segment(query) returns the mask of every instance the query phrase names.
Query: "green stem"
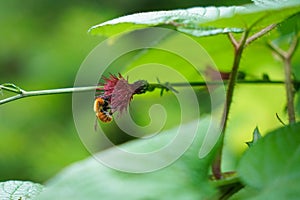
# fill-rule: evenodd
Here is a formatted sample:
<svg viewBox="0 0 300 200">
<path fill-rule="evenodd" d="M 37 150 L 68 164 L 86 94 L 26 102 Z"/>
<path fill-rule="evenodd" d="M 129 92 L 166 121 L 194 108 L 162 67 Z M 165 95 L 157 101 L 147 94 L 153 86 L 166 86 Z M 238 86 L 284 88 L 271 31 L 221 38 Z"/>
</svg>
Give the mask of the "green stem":
<svg viewBox="0 0 300 200">
<path fill-rule="evenodd" d="M 21 93 L 13 88 L 8 87 L 0 85 L 0 89 L 8 91 L 15 93 L 17 93 L 17 95 L 7 98 L 0 100 L 0 105 L 3 104 L 19 99 L 27 97 L 36 96 L 46 95 L 59 94 L 70 93 L 77 92 L 81 92 L 94 91 L 100 86 L 89 86 L 83 87 L 67 88 L 51 89 L 45 90 L 29 91 L 21 90 Z"/>
<path fill-rule="evenodd" d="M 61 94 L 78 92 L 82 92 L 95 91 L 100 86 L 87 86 L 83 87 L 67 88 L 51 89 L 45 90 L 27 91 L 20 89 L 18 90 L 14 88 L 1 85 L 0 86 L 0 91 L 3 90 L 18 94 L 13 96 L 0 100 L 0 105 L 3 104 L 19 99 L 27 97 L 44 95 Z M 186 87 L 190 86 L 195 87 L 200 87 L 210 85 L 218 85 L 227 84 L 229 83 L 228 79 L 223 81 L 199 82 L 179 83 L 170 83 L 169 85 L 173 87 Z M 236 83 L 241 84 L 283 84 L 286 82 L 282 81 L 260 80 L 237 80 Z M 161 89 L 165 88 L 165 86 L 160 84 L 158 84 L 152 83 L 154 84 L 150 84 L 153 89 Z M 300 81 L 293 81 L 293 84 L 300 84 Z"/>
<path fill-rule="evenodd" d="M 254 41 L 259 38 L 273 29 L 278 25 L 276 24 L 272 24 L 268 26 L 256 33 L 249 37 L 246 41 L 245 45 L 248 45 Z"/>
<path fill-rule="evenodd" d="M 238 70 L 242 54 L 245 47 L 257 39 L 261 37 L 272 30 L 278 25 L 274 24 L 271 24 L 249 37 L 248 36 L 251 29 L 258 23 L 263 19 L 263 17 L 259 19 L 248 28 L 244 33 L 240 41 L 239 42 L 235 40 L 235 39 L 231 33 L 228 34 L 230 41 L 232 44 L 234 48 L 234 60 L 232 68 L 231 75 L 229 81 L 228 86 L 225 103 L 222 119 L 221 126 L 221 136 L 219 140 L 219 145 L 220 145 L 216 155 L 215 159 L 212 164 L 212 172 L 216 179 L 222 179 L 221 160 L 224 140 L 226 127 L 227 125 L 230 108 L 232 101 L 234 91 L 234 87 L 237 81 Z"/>
<path fill-rule="evenodd" d="M 218 85 L 227 84 L 230 82 L 228 80 L 224 80 L 222 81 L 216 81 L 202 82 L 198 82 L 180 83 L 171 83 L 170 85 L 174 87 L 182 87 L 193 86 L 191 87 L 198 86 L 214 85 Z M 236 80 L 236 84 L 282 84 L 286 83 L 284 81 L 280 81 L 276 80 L 277 81 L 267 80 Z M 295 81 L 292 83 L 296 84 L 300 83 L 300 81 Z"/>
<path fill-rule="evenodd" d="M 295 92 L 294 87 L 292 81 L 291 65 L 291 61 L 290 58 L 284 60 L 284 65 L 285 79 L 286 83 L 285 84 L 287 100 L 287 107 L 289 119 L 289 123 L 291 124 L 295 123 L 296 119 L 295 117 L 294 100 L 294 96 Z"/>
<path fill-rule="evenodd" d="M 286 51 L 283 50 L 276 45 L 272 43 L 268 44 L 271 49 L 278 55 L 283 59 L 284 66 L 285 84 L 287 103 L 287 108 L 289 120 L 289 123 L 292 124 L 296 122 L 294 104 L 294 98 L 295 92 L 294 83 L 292 77 L 292 70 L 291 59 L 295 52 L 297 48 L 298 44 L 298 36 L 295 36 L 288 50 Z"/>
<path fill-rule="evenodd" d="M 247 37 L 247 33 L 245 33 L 239 45 L 235 47 L 235 55 L 233 65 L 231 72 L 230 78 L 228 84 L 227 94 L 226 95 L 225 106 L 222 119 L 222 131 L 225 131 L 227 125 L 229 112 L 232 101 L 235 85 L 237 80 L 238 70 L 242 54 L 244 49 L 244 45 Z"/>
<path fill-rule="evenodd" d="M 215 158 L 215 159 L 212 165 L 212 172 L 216 179 L 221 179 L 222 177 L 221 163 L 222 159 L 222 155 L 225 132 L 228 120 L 228 117 L 231 105 L 234 92 L 235 85 L 237 80 L 238 70 L 240 62 L 245 45 L 248 34 L 248 31 L 246 31 L 239 42 L 236 41 L 230 33 L 229 35 L 230 41 L 231 41 L 234 47 L 234 59 L 230 77 L 228 84 L 228 88 L 227 90 L 225 102 L 224 109 L 222 117 L 221 126 L 222 127 L 221 132 L 220 142 L 219 144 L 220 146 Z"/>
</svg>

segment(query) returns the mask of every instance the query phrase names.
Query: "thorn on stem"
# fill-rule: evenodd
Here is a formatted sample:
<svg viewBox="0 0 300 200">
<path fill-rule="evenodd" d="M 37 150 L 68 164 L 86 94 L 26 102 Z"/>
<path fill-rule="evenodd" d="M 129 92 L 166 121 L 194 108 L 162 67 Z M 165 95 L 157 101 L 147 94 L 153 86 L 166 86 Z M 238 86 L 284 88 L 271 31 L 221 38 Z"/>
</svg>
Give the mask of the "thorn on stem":
<svg viewBox="0 0 300 200">
<path fill-rule="evenodd" d="M 179 92 L 175 89 L 173 87 L 169 82 L 167 82 L 164 84 L 163 85 L 157 77 L 158 84 L 159 84 L 161 89 L 160 96 L 162 96 L 164 91 L 168 92 L 170 90 L 174 92 L 174 93 L 178 93 Z"/>
<path fill-rule="evenodd" d="M 276 116 L 279 122 L 285 126 L 287 125 L 283 122 L 283 121 L 279 116 L 277 112 L 276 115 Z"/>
<path fill-rule="evenodd" d="M 264 73 L 262 76 L 262 80 L 265 81 L 270 81 L 269 75 Z"/>
</svg>

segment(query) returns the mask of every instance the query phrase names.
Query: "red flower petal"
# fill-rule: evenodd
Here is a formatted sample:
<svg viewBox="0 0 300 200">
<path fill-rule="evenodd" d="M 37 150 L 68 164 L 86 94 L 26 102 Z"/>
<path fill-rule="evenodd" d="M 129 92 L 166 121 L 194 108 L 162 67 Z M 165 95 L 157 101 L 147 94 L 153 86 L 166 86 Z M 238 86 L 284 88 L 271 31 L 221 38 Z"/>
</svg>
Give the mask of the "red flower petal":
<svg viewBox="0 0 300 200">
<path fill-rule="evenodd" d="M 98 89 L 104 91 L 100 96 L 108 101 L 112 110 L 112 112 L 116 112 L 117 111 L 121 113 L 128 108 L 129 104 L 132 99 L 134 94 L 139 94 L 144 93 L 147 91 L 148 85 L 147 81 L 137 81 L 133 84 L 129 84 L 128 81 L 123 78 L 121 74 L 120 73 L 118 77 L 116 76 L 111 74 L 110 77 L 103 77 L 104 82 L 103 87 L 103 88 Z"/>
</svg>

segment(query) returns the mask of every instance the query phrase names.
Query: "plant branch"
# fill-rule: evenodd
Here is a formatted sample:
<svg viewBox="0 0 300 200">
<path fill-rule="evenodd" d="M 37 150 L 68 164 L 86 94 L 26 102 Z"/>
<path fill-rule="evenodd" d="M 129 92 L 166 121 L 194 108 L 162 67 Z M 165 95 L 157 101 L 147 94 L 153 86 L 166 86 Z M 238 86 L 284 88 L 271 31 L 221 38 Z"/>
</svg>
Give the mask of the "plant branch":
<svg viewBox="0 0 300 200">
<path fill-rule="evenodd" d="M 291 45 L 287 51 L 282 50 L 281 48 L 276 45 L 272 43 L 268 43 L 268 46 L 278 55 L 283 59 L 284 66 L 285 82 L 286 94 L 287 102 L 287 106 L 289 121 L 290 125 L 296 122 L 295 114 L 294 101 L 295 89 L 293 84 L 292 75 L 292 70 L 291 59 L 294 54 L 294 53 L 297 48 L 299 41 L 298 43 L 299 37 L 295 36 L 292 41 Z"/>
<path fill-rule="evenodd" d="M 227 125 L 230 108 L 232 101 L 234 91 L 234 87 L 237 81 L 238 70 L 241 58 L 243 51 L 249 44 L 270 31 L 277 26 L 276 24 L 272 24 L 268 26 L 256 33 L 249 37 L 249 33 L 251 29 L 261 21 L 264 17 L 261 17 L 246 30 L 238 43 L 231 33 L 228 34 L 230 41 L 232 44 L 234 48 L 234 59 L 230 77 L 228 84 L 228 86 L 225 103 L 222 119 L 221 124 L 221 137 L 219 138 L 220 146 L 216 155 L 215 159 L 212 164 L 212 172 L 216 179 L 221 179 L 222 177 L 221 164 L 221 160 L 224 140 L 226 127 Z M 291 84 L 292 86 L 292 82 L 290 82 Z"/>
<path fill-rule="evenodd" d="M 259 38 L 273 29 L 278 25 L 276 24 L 272 24 L 268 26 L 258 32 L 247 38 L 246 42 L 245 43 L 246 46 L 250 44 L 252 42 Z"/>
<path fill-rule="evenodd" d="M 191 86 L 199 86 L 214 85 L 227 84 L 230 82 L 227 80 L 222 80 L 224 81 L 220 81 L 202 82 L 198 82 L 180 83 L 172 83 L 171 85 L 174 87 L 185 87 L 190 85 Z M 277 80 L 276 81 L 268 80 L 236 80 L 236 84 L 283 84 L 286 82 Z M 300 83 L 300 81 L 293 81 L 294 84 L 296 84 Z"/>
<path fill-rule="evenodd" d="M 238 48 L 239 43 L 238 45 L 238 43 L 231 32 L 229 33 L 228 34 L 229 39 L 232 44 L 234 48 L 234 49 Z"/>
<path fill-rule="evenodd" d="M 0 85 L 0 91 L 3 90 L 18 94 L 13 96 L 0 100 L 0 105 L 3 104 L 16 100 L 27 97 L 44 95 L 61 94 L 79 92 L 84 92 L 93 91 L 99 88 L 99 86 L 89 86 L 70 88 L 66 88 L 52 89 L 44 90 L 26 91 L 20 88 L 16 89 L 15 87 L 9 87 L 4 85 Z M 219 85 L 228 84 L 229 80 L 226 80 L 222 81 L 200 82 L 191 82 L 185 83 L 186 82 L 179 83 L 181 82 L 175 83 L 169 83 L 170 88 L 171 87 L 200 87 L 210 85 Z M 277 80 L 273 81 L 269 80 L 237 80 L 236 83 L 239 84 L 283 84 L 286 82 Z M 165 89 L 166 86 L 162 84 L 152 83 L 148 84 L 154 89 Z M 293 81 L 293 84 L 300 84 L 300 81 Z"/>
<path fill-rule="evenodd" d="M 291 63 L 291 59 L 285 59 L 284 62 L 285 79 L 286 83 L 285 84 L 286 88 L 287 102 L 287 107 L 288 111 L 289 121 L 290 124 L 295 123 L 296 119 L 295 118 L 294 99 L 295 91 L 294 87 L 292 83 L 292 76 L 291 67 L 292 69 Z"/>
<path fill-rule="evenodd" d="M 286 59 L 287 57 L 287 52 L 286 52 L 280 48 L 276 45 L 270 42 L 267 44 L 270 49 L 283 59 Z"/>
<path fill-rule="evenodd" d="M 3 104 L 19 99 L 27 97 L 36 96 L 47 95 L 56 94 L 60 94 L 78 92 L 82 92 L 93 91 L 100 86 L 91 86 L 83 87 L 65 88 L 53 89 L 45 90 L 27 91 L 21 89 L 19 90 L 14 89 L 16 88 L 0 85 L 0 90 L 4 90 L 9 91 L 15 93 L 17 93 L 18 94 L 1 100 L 0 101 L 0 105 Z"/>
<path fill-rule="evenodd" d="M 237 80 L 238 70 L 241 58 L 245 45 L 247 37 L 249 32 L 247 30 L 243 35 L 240 41 L 241 42 L 237 42 L 235 38 L 230 34 L 229 33 L 229 38 L 234 48 L 234 59 L 230 77 L 229 79 L 224 108 L 222 117 L 221 126 L 220 146 L 212 165 L 212 172 L 216 179 L 222 179 L 221 161 L 225 132 L 228 120 L 228 117 L 232 100 L 234 91 L 234 87 L 236 83 Z"/>
<path fill-rule="evenodd" d="M 291 59 L 295 52 L 298 46 L 299 42 L 299 37 L 297 36 L 296 35 L 293 39 L 293 40 L 290 47 L 287 52 L 287 56 Z"/>
</svg>

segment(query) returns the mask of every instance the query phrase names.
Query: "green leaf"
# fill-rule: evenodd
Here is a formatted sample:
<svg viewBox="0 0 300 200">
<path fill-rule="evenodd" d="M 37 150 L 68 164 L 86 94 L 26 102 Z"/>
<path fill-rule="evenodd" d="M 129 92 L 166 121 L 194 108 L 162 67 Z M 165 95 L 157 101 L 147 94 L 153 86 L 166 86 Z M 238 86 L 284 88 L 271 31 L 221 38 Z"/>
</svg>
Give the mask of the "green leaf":
<svg viewBox="0 0 300 200">
<path fill-rule="evenodd" d="M 281 23 L 277 30 L 276 34 L 271 38 L 270 39 L 272 43 L 284 51 L 288 51 L 294 41 L 298 36 L 299 39 L 300 21 L 300 13 L 298 13 L 288 18 L 288 19 Z M 293 62 L 292 64 L 295 69 L 293 70 L 299 71 L 299 69 L 297 69 L 297 64 L 295 67 L 295 61 L 293 58 Z"/>
<path fill-rule="evenodd" d="M 93 158 L 88 159 L 74 164 L 63 171 L 47 183 L 47 189 L 39 197 L 40 200 L 53 199 L 65 199 L 80 200 L 85 199 L 94 200 L 103 199 L 107 200 L 124 199 L 136 200 L 143 199 L 201 199 L 210 197 L 216 193 L 208 181 L 208 170 L 211 159 L 211 155 L 205 159 L 199 159 L 198 154 L 199 148 L 204 135 L 203 134 L 207 129 L 208 121 L 204 119 L 205 123 L 200 124 L 197 136 L 193 144 L 185 153 L 182 157 L 169 166 L 154 172 L 149 173 L 137 174 L 120 172 L 104 166 Z M 137 140 L 121 145 L 121 147 L 131 151 L 136 150 L 146 151 L 155 148 L 159 147 L 169 141 L 176 133 L 175 129 L 158 134 L 156 137 L 155 143 L 149 146 L 147 139 Z M 126 159 L 117 161 L 129 166 L 133 164 L 138 167 L 150 165 L 151 160 L 139 161 L 134 161 L 129 162 Z M 98 154 L 105 156 L 114 156 L 115 150 L 109 149 Z M 197 121 L 181 126 L 188 134 L 189 126 L 194 126 Z M 174 153 L 173 149 L 167 154 L 161 156 L 161 159 L 166 159 Z"/>
<path fill-rule="evenodd" d="M 10 83 L 4 83 L 0 85 L 0 90 L 5 90 L 21 94 L 22 93 L 22 89 L 14 84 Z"/>
<path fill-rule="evenodd" d="M 230 197 L 230 200 L 243 200 L 253 198 L 258 194 L 257 190 L 249 187 L 244 187 L 244 188 L 240 190 L 234 194 Z"/>
<path fill-rule="evenodd" d="M 253 1 L 255 5 L 262 7 L 280 7 L 284 4 L 287 5 L 292 4 L 294 4 L 292 3 L 296 1 L 284 0 L 251 0 Z"/>
<path fill-rule="evenodd" d="M 244 29 L 240 28 L 224 28 L 206 27 L 190 27 L 186 26 L 188 27 L 178 27 L 177 30 L 184 33 L 198 37 L 207 36 L 215 35 L 219 34 L 234 33 L 240 33 L 244 31 Z"/>
<path fill-rule="evenodd" d="M 249 146 L 247 147 L 251 147 L 258 142 L 258 141 L 261 137 L 260 131 L 259 130 L 257 126 L 253 132 L 253 137 L 252 141 L 251 141 L 245 143 Z"/>
<path fill-rule="evenodd" d="M 212 182 L 213 186 L 218 188 L 220 195 L 219 199 L 227 199 L 240 190 L 244 187 L 241 183 L 239 179 L 236 175 L 236 173 L 223 173 L 223 179 L 219 180 L 215 180 Z"/>
<path fill-rule="evenodd" d="M 300 29 L 300 13 L 298 13 L 290 17 L 282 23 L 280 25 L 278 28 L 278 32 L 283 36 L 286 35 L 295 34 L 299 33 Z"/>
<path fill-rule="evenodd" d="M 8 181 L 4 182 L 1 182 L 0 185 L 0 199 L 3 200 L 29 200 L 33 199 L 43 190 L 43 186 L 39 184 L 30 182 L 28 181 Z"/>
<path fill-rule="evenodd" d="M 299 1 L 293 0 L 278 4 L 272 4 L 272 6 L 256 6 L 253 4 L 242 6 L 220 7 L 198 7 L 166 11 L 162 11 L 138 13 L 117 18 L 91 27 L 89 31 L 91 34 L 109 36 L 119 33 L 126 32 L 153 26 L 170 26 L 180 31 L 197 37 L 220 34 L 231 32 L 243 32 L 245 28 L 248 28 L 253 25 L 261 27 L 266 26 L 272 23 L 278 23 L 300 10 Z"/>
<path fill-rule="evenodd" d="M 198 28 L 197 34 L 199 34 L 201 27 L 199 27 L 199 23 L 202 23 L 215 20 L 219 18 L 226 17 L 230 17 L 234 15 L 234 13 L 244 9 L 244 7 L 238 7 L 235 6 L 231 7 L 209 7 L 205 8 L 199 7 L 186 9 L 182 9 L 166 11 L 161 11 L 138 13 L 121 17 L 102 23 L 98 25 L 94 26 L 89 30 L 91 34 L 96 34 L 108 36 L 125 31 L 131 31 L 143 28 L 154 26 L 165 25 L 169 25 L 182 30 L 186 30 L 188 28 L 197 30 Z M 210 29 L 213 31 L 213 28 Z"/>
<path fill-rule="evenodd" d="M 258 143 L 247 151 L 241 159 L 238 168 L 238 173 L 240 176 L 242 181 L 248 186 L 258 191 L 257 195 L 255 199 L 298 199 L 300 195 L 299 187 L 300 183 L 300 170 L 299 172 L 300 164 L 300 123 L 284 127 L 276 130 L 270 133 L 265 137 L 258 141 Z"/>
</svg>

